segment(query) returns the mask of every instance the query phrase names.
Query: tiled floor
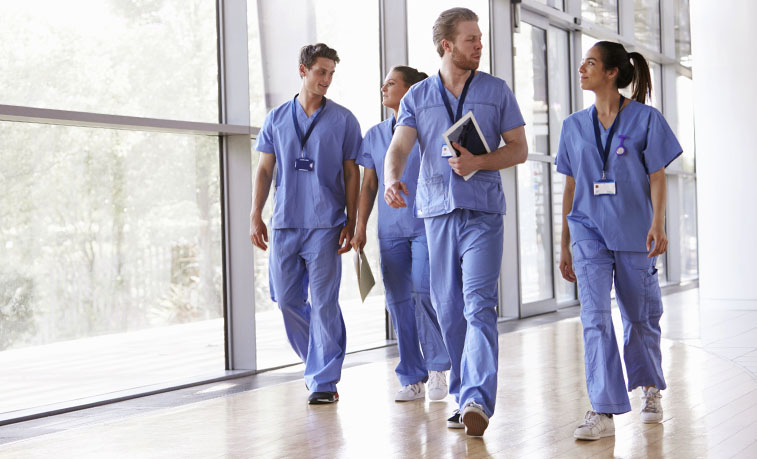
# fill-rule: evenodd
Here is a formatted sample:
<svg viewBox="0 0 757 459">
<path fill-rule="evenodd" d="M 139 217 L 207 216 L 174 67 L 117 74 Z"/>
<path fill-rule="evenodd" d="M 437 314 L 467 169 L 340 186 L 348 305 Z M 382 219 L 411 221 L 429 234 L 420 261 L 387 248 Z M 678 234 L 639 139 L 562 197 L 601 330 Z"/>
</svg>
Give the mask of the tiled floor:
<svg viewBox="0 0 757 459">
<path fill-rule="evenodd" d="M 354 354 L 347 361 L 339 388 L 342 400 L 334 406 L 307 406 L 300 366 L 236 380 L 8 426 L 0 427 L 0 457 L 458 457 L 757 457 L 757 302 L 699 301 L 697 289 L 665 296 L 662 351 L 668 388 L 664 393 L 665 418 L 661 425 L 643 425 L 638 420 L 639 401 L 638 390 L 631 395 L 634 412 L 616 417 L 616 435 L 594 442 L 574 441 L 571 433 L 589 406 L 585 391 L 580 323 L 571 310 L 503 326 L 509 331 L 500 335 L 500 366 L 497 410 L 483 438 L 472 438 L 459 431 L 447 430 L 445 420 L 454 408 L 454 401 L 394 403 L 396 354 L 390 349 Z"/>
</svg>

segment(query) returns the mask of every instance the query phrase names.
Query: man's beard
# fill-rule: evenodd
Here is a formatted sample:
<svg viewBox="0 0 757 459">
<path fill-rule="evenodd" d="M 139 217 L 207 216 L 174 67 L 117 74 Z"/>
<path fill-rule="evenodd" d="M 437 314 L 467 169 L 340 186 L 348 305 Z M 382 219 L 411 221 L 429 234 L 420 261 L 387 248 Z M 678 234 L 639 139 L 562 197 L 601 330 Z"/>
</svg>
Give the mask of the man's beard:
<svg viewBox="0 0 757 459">
<path fill-rule="evenodd" d="M 480 61 L 475 61 L 477 60 L 467 58 L 460 53 L 453 49 L 452 54 L 452 61 L 457 67 L 465 70 L 469 70 L 474 71 L 479 67 Z"/>
</svg>

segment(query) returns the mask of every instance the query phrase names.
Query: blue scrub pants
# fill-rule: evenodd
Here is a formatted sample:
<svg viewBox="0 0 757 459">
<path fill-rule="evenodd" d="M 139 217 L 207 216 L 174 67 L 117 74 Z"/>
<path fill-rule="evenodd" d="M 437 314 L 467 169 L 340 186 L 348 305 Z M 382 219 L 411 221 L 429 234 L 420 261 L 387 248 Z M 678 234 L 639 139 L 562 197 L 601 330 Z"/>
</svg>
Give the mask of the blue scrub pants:
<svg viewBox="0 0 757 459">
<path fill-rule="evenodd" d="M 428 380 L 428 371 L 445 371 L 450 369 L 450 363 L 430 296 L 429 287 L 429 259 L 427 242 L 425 235 L 407 238 L 379 238 L 382 276 L 386 294 L 386 307 L 390 314 L 397 338 L 400 362 L 394 370 L 402 386 Z"/>
<path fill-rule="evenodd" d="M 335 392 L 340 377 L 346 350 L 346 333 L 338 298 L 341 276 L 341 260 L 338 254 L 338 239 L 342 226 L 323 229 L 273 229 L 269 266 L 269 276 L 279 307 L 282 312 L 287 336 L 292 347 L 305 364 L 305 380 L 310 392 Z M 312 306 L 307 301 L 305 285 L 309 281 Z"/>
<path fill-rule="evenodd" d="M 449 391 L 455 398 L 461 408 L 470 400 L 483 405 L 486 415 L 493 416 L 497 387 L 498 353 L 497 306 L 497 282 L 499 277 L 503 247 L 503 216 L 499 214 L 463 209 L 456 209 L 448 214 L 424 219 L 429 246 L 431 296 L 435 305 L 444 340 L 451 362 Z"/>
<path fill-rule="evenodd" d="M 661 390 L 667 388 L 662 372 L 660 343 L 661 337 L 660 320 L 662 313 L 661 295 L 655 266 L 656 258 L 647 258 L 647 253 L 637 252 L 611 251 L 600 240 L 585 240 L 572 243 L 574 268 L 578 282 L 582 324 L 584 329 L 585 367 L 588 393 L 594 412 L 620 414 L 631 410 L 627 392 L 637 387 L 654 385 Z M 626 387 L 611 315 L 611 300 L 610 295 L 614 279 L 616 296 L 622 319 L 624 332 L 624 350 L 623 355 L 628 381 Z"/>
</svg>

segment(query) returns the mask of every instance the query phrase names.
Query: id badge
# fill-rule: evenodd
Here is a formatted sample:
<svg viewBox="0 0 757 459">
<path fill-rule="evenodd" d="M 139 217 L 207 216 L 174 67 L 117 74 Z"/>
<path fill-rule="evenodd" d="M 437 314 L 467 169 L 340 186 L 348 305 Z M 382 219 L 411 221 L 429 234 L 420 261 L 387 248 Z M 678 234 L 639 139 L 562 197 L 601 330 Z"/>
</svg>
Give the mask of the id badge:
<svg viewBox="0 0 757 459">
<path fill-rule="evenodd" d="M 312 172 L 314 169 L 314 160 L 307 158 L 296 158 L 294 166 L 295 170 Z"/>
<path fill-rule="evenodd" d="M 449 147 L 445 144 L 442 146 L 441 155 L 443 157 L 451 157 L 454 155 L 453 154 Z"/>
<path fill-rule="evenodd" d="M 603 195 L 616 195 L 616 185 L 615 181 L 609 180 L 601 180 L 594 182 L 594 196 Z"/>
</svg>

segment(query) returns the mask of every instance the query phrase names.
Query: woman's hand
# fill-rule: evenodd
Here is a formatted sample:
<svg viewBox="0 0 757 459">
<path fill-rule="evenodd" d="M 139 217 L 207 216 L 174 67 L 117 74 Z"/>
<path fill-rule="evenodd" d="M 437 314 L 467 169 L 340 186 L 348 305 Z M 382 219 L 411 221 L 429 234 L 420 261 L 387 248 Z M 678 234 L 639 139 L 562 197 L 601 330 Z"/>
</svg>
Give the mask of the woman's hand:
<svg viewBox="0 0 757 459">
<path fill-rule="evenodd" d="M 366 232 L 365 228 L 358 227 L 355 232 L 355 234 L 351 241 L 352 248 L 357 252 L 362 251 L 366 243 Z"/>
<path fill-rule="evenodd" d="M 559 266 L 562 277 L 566 280 L 570 282 L 576 282 L 576 277 L 573 269 L 572 256 L 571 252 L 569 247 L 563 246 L 561 250 L 560 261 Z"/>
</svg>

